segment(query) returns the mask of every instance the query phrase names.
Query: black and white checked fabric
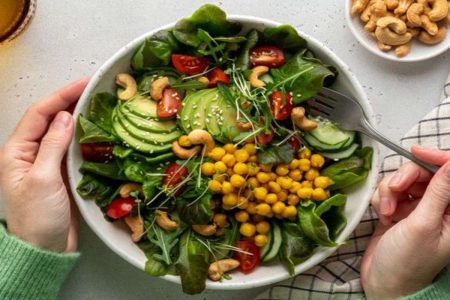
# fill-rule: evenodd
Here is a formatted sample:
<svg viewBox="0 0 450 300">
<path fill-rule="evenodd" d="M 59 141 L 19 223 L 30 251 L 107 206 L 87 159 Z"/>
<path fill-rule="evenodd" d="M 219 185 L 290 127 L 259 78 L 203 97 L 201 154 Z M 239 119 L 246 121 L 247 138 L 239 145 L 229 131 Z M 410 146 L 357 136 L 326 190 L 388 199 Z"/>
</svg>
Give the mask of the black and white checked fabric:
<svg viewBox="0 0 450 300">
<path fill-rule="evenodd" d="M 284 300 L 311 299 L 315 300 L 330 299 L 346 299 L 350 300 L 361 298 L 363 292 L 359 278 L 360 263 L 367 244 L 375 228 L 377 221 L 377 216 L 370 206 L 361 222 L 349 239 L 348 243 L 340 247 L 336 253 L 317 266 L 293 278 L 280 282 L 258 296 L 257 300 L 270 299 Z M 444 87 L 441 103 L 430 112 L 401 139 L 401 145 L 408 149 L 412 146 L 418 144 L 443 150 L 450 151 L 450 74 Z M 384 158 L 380 172 L 380 179 L 394 171 L 408 160 L 392 152 Z"/>
</svg>

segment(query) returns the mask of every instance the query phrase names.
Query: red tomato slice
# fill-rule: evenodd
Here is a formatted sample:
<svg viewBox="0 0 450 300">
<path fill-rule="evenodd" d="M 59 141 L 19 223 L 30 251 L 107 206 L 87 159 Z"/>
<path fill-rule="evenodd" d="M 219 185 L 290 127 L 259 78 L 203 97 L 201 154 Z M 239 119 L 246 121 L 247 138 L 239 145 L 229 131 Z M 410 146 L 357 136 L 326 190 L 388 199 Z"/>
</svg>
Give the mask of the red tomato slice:
<svg viewBox="0 0 450 300">
<path fill-rule="evenodd" d="M 273 115 L 275 120 L 279 120 L 280 121 L 285 120 L 290 117 L 293 108 L 292 103 L 292 97 L 290 93 L 289 92 L 285 93 L 283 93 L 279 91 L 274 91 L 270 96 L 270 102 Z"/>
<path fill-rule="evenodd" d="M 282 66 L 285 62 L 284 52 L 279 48 L 274 46 L 258 46 L 251 49 L 250 52 L 250 60 L 253 66 L 260 66 L 260 65 L 274 68 Z"/>
<path fill-rule="evenodd" d="M 126 216 L 130 214 L 135 204 L 135 200 L 130 197 L 126 197 L 128 198 L 119 198 L 112 201 L 108 206 L 106 214 L 111 218 L 114 219 L 118 219 Z"/>
<path fill-rule="evenodd" d="M 294 154 L 298 152 L 300 148 L 301 143 L 300 142 L 299 138 L 295 136 L 292 136 L 288 141 L 289 145 L 290 144 L 294 151 Z"/>
<path fill-rule="evenodd" d="M 173 162 L 173 163 L 169 164 L 166 169 L 165 172 L 166 176 L 163 176 L 162 180 L 162 184 L 170 188 L 172 187 L 176 187 L 178 185 L 188 176 L 189 172 L 187 168 Z M 179 195 L 182 191 L 184 189 L 178 189 L 175 195 Z"/>
<path fill-rule="evenodd" d="M 228 85 L 230 80 L 229 77 L 222 69 L 218 68 L 213 68 L 208 74 L 209 83 L 209 87 L 215 87 L 219 82 L 224 84 L 227 85 Z"/>
<path fill-rule="evenodd" d="M 112 143 L 104 142 L 97 142 L 99 143 L 95 143 L 81 144 L 81 149 L 82 155 L 84 160 L 89 161 L 102 163 L 107 162 L 113 159 L 113 155 L 112 154 L 114 145 Z"/>
<path fill-rule="evenodd" d="M 181 108 L 182 107 L 182 103 L 180 94 L 175 89 L 167 88 L 163 90 L 163 98 L 158 102 L 157 109 L 157 116 L 160 118 L 169 118 L 175 116 Z"/>
<path fill-rule="evenodd" d="M 179 71 L 186 74 L 190 75 L 194 75 L 205 71 L 209 63 L 209 58 L 205 57 L 197 57 L 188 55 L 178 54 L 172 54 L 171 59 L 173 66 Z"/>
<path fill-rule="evenodd" d="M 273 140 L 274 136 L 274 134 L 272 130 L 268 135 L 267 133 L 263 131 L 264 132 L 259 133 L 256 137 L 257 142 L 262 145 L 268 144 L 269 143 Z"/>
<path fill-rule="evenodd" d="M 247 240 L 238 241 L 236 246 L 246 252 L 251 253 L 251 255 L 244 253 L 236 251 L 235 254 L 236 258 L 240 263 L 240 267 L 241 271 L 245 273 L 249 273 L 259 265 L 260 261 L 260 251 L 258 247 L 251 241 Z"/>
</svg>

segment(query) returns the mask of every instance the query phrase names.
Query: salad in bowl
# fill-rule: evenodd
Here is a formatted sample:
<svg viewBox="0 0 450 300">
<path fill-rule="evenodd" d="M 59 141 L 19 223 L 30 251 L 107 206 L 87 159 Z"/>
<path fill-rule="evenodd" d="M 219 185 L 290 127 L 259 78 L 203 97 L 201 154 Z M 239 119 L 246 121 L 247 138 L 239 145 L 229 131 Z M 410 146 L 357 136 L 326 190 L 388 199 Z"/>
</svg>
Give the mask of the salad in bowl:
<svg viewBox="0 0 450 300">
<path fill-rule="evenodd" d="M 332 87 L 338 76 L 338 67 L 326 63 L 317 57 L 303 37 L 292 26 L 284 25 L 253 28 L 228 19 L 218 7 L 208 4 L 199 8 L 192 16 L 143 39 L 127 58 L 128 68 L 109 66 L 108 73 L 115 72 L 113 80 L 97 79 L 96 93 L 91 94 L 83 110 L 78 109 L 76 143 L 69 153 L 69 174 L 72 167 L 71 159 L 78 150 L 83 158 L 78 167 L 77 199 L 93 200 L 104 217 L 103 223 L 111 222 L 116 230 L 123 232 L 145 255 L 145 271 L 152 276 L 180 277 L 184 292 L 191 294 L 202 292 L 208 280 L 225 285 L 234 276 L 242 278 L 258 273 L 258 269 L 285 267 L 285 274 L 294 275 L 299 272 L 298 265 L 308 261 L 319 252 L 331 253 L 349 234 L 347 216 L 352 215 L 354 228 L 368 203 L 368 194 L 360 191 L 358 195 L 365 195 L 366 200 L 351 199 L 363 203 L 356 214 L 346 211 L 347 199 L 367 178 L 371 172 L 373 149 L 357 133 L 343 130 L 335 123 L 309 114 L 308 102 L 325 86 Z M 108 244 L 113 248 L 122 247 L 108 239 Z M 96 232 L 102 236 L 100 228 L 105 224 L 97 224 Z M 82 208 L 88 223 L 91 216 Z M 128 246 L 121 254 L 135 250 Z"/>
</svg>

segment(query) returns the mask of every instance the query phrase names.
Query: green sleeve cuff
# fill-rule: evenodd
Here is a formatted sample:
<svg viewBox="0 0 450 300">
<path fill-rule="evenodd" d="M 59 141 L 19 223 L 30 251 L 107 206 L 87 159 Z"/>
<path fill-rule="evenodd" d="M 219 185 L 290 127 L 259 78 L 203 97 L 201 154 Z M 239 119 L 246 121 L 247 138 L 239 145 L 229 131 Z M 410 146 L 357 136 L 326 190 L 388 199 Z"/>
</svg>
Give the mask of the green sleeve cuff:
<svg viewBox="0 0 450 300">
<path fill-rule="evenodd" d="M 445 273 L 445 269 L 444 272 L 429 286 L 419 291 L 414 294 L 400 298 L 400 300 L 424 300 L 422 299 L 445 300 L 450 299 L 450 277 L 448 273 Z"/>
<path fill-rule="evenodd" d="M 0 299 L 7 299 L 11 300 L 20 299 L 30 299 L 41 300 L 56 299 L 61 285 L 79 257 L 79 253 L 56 253 L 34 247 L 16 237 L 9 235 L 4 227 L 0 224 Z"/>
</svg>

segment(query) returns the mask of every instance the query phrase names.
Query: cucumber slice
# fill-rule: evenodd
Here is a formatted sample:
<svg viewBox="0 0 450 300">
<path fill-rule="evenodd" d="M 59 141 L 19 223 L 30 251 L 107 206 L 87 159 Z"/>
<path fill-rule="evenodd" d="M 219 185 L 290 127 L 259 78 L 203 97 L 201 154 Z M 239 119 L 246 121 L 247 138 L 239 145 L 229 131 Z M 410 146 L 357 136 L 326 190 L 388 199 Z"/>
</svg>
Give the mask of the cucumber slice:
<svg viewBox="0 0 450 300">
<path fill-rule="evenodd" d="M 338 144 L 331 145 L 331 144 L 324 143 L 320 141 L 312 135 L 308 133 L 305 133 L 304 138 L 307 143 L 314 149 L 327 152 L 338 151 L 342 149 L 343 145 L 345 145 L 348 141 L 349 140 L 344 140 L 344 141 Z"/>
<path fill-rule="evenodd" d="M 262 257 L 262 261 L 265 262 L 269 261 L 277 257 L 279 251 L 282 243 L 282 235 L 280 227 L 274 222 L 271 223 L 272 227 L 271 233 L 273 242 L 272 240 L 271 246 L 269 251 L 266 255 Z"/>
<path fill-rule="evenodd" d="M 355 143 L 353 143 L 346 149 L 342 151 L 336 152 L 320 152 L 320 154 L 324 156 L 333 160 L 337 160 L 344 159 L 349 157 L 358 149 L 359 145 Z"/>
<path fill-rule="evenodd" d="M 354 138 L 355 132 L 342 130 L 335 124 L 329 121 L 318 121 L 318 127 L 308 133 L 313 136 L 319 141 L 326 144 L 333 145 L 341 144 L 342 145 L 347 141 Z"/>
<path fill-rule="evenodd" d="M 268 239 L 268 240 L 267 244 L 262 247 L 260 251 L 260 255 L 261 259 L 265 259 L 264 258 L 270 251 L 272 247 L 273 241 L 273 237 L 272 230 L 270 230 L 267 235 Z"/>
</svg>

